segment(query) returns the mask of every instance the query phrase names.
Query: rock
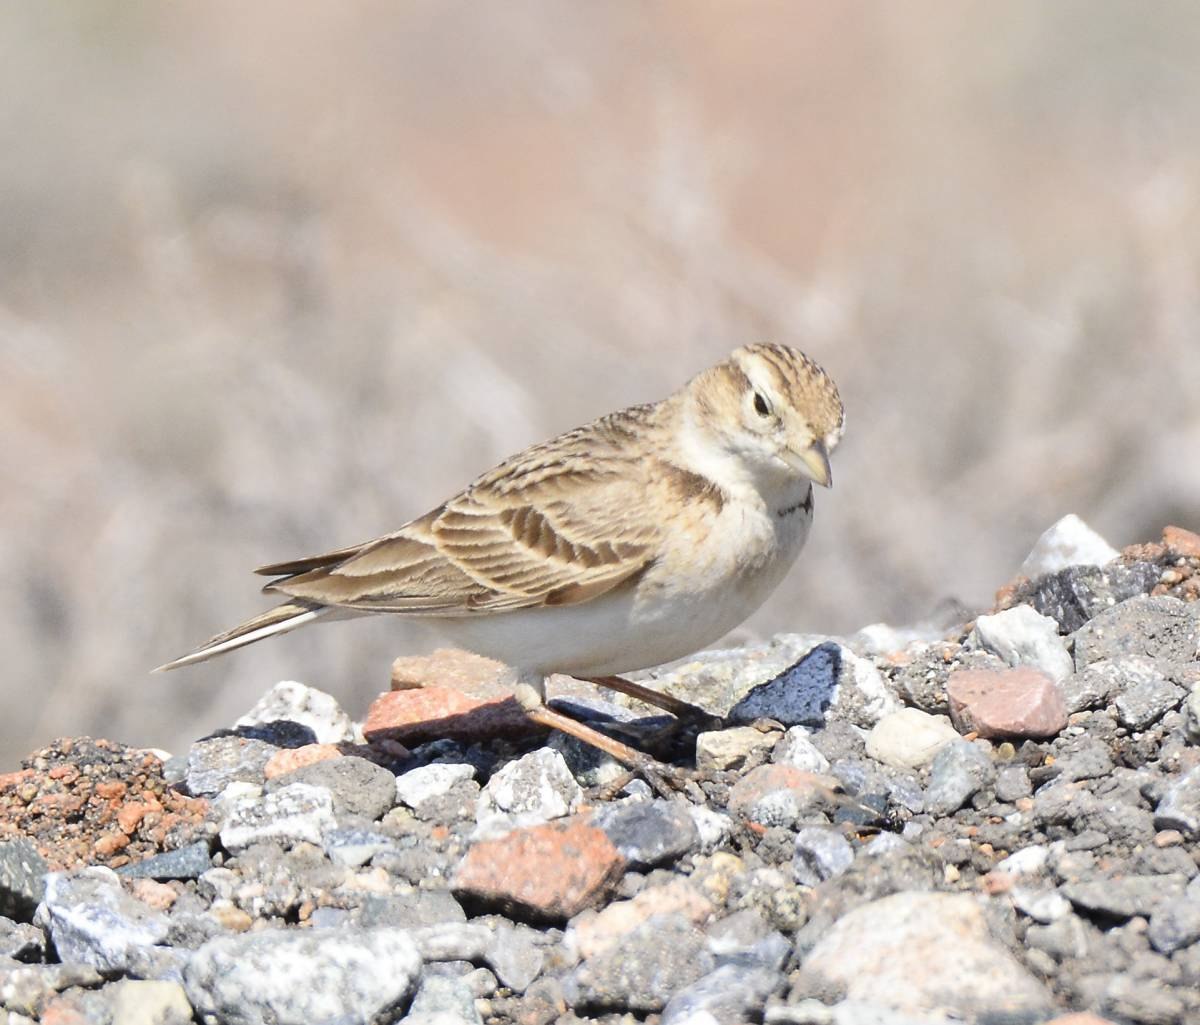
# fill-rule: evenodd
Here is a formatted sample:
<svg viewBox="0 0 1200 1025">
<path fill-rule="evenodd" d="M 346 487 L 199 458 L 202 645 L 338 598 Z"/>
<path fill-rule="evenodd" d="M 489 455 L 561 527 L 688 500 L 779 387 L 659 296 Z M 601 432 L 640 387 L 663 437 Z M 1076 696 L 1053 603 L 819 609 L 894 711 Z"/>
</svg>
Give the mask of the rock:
<svg viewBox="0 0 1200 1025">
<path fill-rule="evenodd" d="M 513 696 L 484 701 L 444 687 L 428 687 L 420 689 L 391 691 L 380 695 L 371 705 L 363 732 L 369 741 L 392 739 L 411 746 L 428 740 L 447 739 L 469 744 L 499 737 L 527 737 L 545 732 L 545 728 L 533 723 Z"/>
<path fill-rule="evenodd" d="M 763 968 L 748 968 L 728 963 L 676 992 L 667 1003 L 662 1012 L 661 1025 L 732 1025 L 753 1020 L 771 994 L 783 981 L 779 972 Z"/>
<path fill-rule="evenodd" d="M 1041 535 L 1022 564 L 1019 574 L 1031 578 L 1058 571 L 1071 566 L 1084 565 L 1101 566 L 1117 558 L 1120 553 L 1075 514 L 1068 514 L 1060 519 Z"/>
<path fill-rule="evenodd" d="M 281 681 L 265 694 L 248 713 L 237 720 L 235 727 L 258 726 L 280 721 L 288 721 L 310 728 L 317 744 L 353 743 L 357 738 L 353 722 L 334 697 L 324 692 L 295 681 Z"/>
<path fill-rule="evenodd" d="M 1119 722 L 1130 729 L 1142 730 L 1156 722 L 1168 711 L 1179 706 L 1185 695 L 1183 689 L 1165 677 L 1154 662 L 1143 659 L 1120 660 L 1125 671 L 1120 690 L 1113 701 Z"/>
<path fill-rule="evenodd" d="M 958 739 L 959 735 L 945 716 L 934 716 L 914 708 L 904 708 L 881 719 L 868 734 L 866 742 L 867 753 L 876 760 L 898 768 L 915 768 L 927 764 L 948 744 Z"/>
<path fill-rule="evenodd" d="M 491 947 L 484 953 L 484 958 L 502 984 L 513 991 L 521 993 L 528 989 L 541 973 L 546 960 L 546 955 L 542 944 L 543 934 L 526 926 L 500 920 L 496 926 Z"/>
<path fill-rule="evenodd" d="M 1170 553 L 1177 558 L 1200 558 L 1200 535 L 1192 531 L 1168 524 L 1163 530 L 1162 536 L 1163 542 Z"/>
<path fill-rule="evenodd" d="M 167 937 L 168 921 L 163 915 L 125 893 L 116 874 L 111 869 L 95 866 L 73 873 L 52 873 L 47 876 L 45 897 L 37 915 L 51 936 L 60 960 L 90 965 L 101 971 L 127 971 L 144 948 L 163 943 Z"/>
<path fill-rule="evenodd" d="M 1028 667 L 1043 672 L 1056 683 L 1062 683 L 1073 671 L 1073 661 L 1064 641 L 1059 635 L 1057 621 L 1040 614 L 1028 605 L 1019 605 L 992 615 L 979 616 L 966 643 L 969 647 L 977 647 L 995 654 L 1011 667 Z"/>
<path fill-rule="evenodd" d="M 69 964 L 0 966 L 0 1000 L 9 1013 L 8 1025 L 17 1025 L 16 1015 L 26 1016 L 20 1025 L 32 1022 L 32 1015 L 39 1015 L 44 1025 L 51 1025 L 47 1018 L 52 1018 L 53 1012 L 43 1013 L 56 994 L 75 987 L 98 987 L 104 980 L 94 967 L 75 963 Z"/>
<path fill-rule="evenodd" d="M 1014 886 L 1009 893 L 1014 907 L 1036 921 L 1045 924 L 1056 921 L 1071 913 L 1071 902 L 1055 891 L 1022 886 Z"/>
<path fill-rule="evenodd" d="M 186 789 L 193 796 L 213 797 L 219 794 L 232 782 L 264 783 L 265 777 L 264 770 L 268 761 L 276 751 L 276 747 L 263 741 L 230 734 L 199 741 L 193 744 L 188 753 Z"/>
<path fill-rule="evenodd" d="M 689 805 L 687 809 L 698 831 L 698 849 L 704 853 L 709 853 L 727 841 L 733 830 L 733 820 L 727 815 L 702 805 Z"/>
<path fill-rule="evenodd" d="M 1154 817 L 1155 828 L 1162 830 L 1171 829 L 1179 831 L 1186 839 L 1193 841 L 1200 840 L 1200 765 L 1172 782 L 1155 810 Z"/>
<path fill-rule="evenodd" d="M 995 767 L 988 755 L 980 746 L 963 740 L 958 740 L 942 749 L 934 759 L 930 771 L 930 780 L 926 792 L 927 807 L 933 814 L 940 815 L 952 814 L 981 790 L 991 785 L 996 775 Z"/>
<path fill-rule="evenodd" d="M 28 923 L 18 923 L 4 917 L 0 917 L 0 959 L 6 958 L 18 961 L 38 961 L 43 960 L 46 948 L 46 937 L 42 930 Z"/>
<path fill-rule="evenodd" d="M 559 752 L 543 746 L 506 765 L 492 776 L 478 797 L 477 817 L 481 836 L 498 830 L 538 824 L 568 815 L 576 811 L 582 800 L 582 791 Z"/>
<path fill-rule="evenodd" d="M 995 786 L 997 799 L 1001 801 L 1011 803 L 1028 796 L 1032 793 L 1032 786 L 1027 768 L 1020 764 L 1001 765 L 997 771 Z"/>
<path fill-rule="evenodd" d="M 135 879 L 142 878 L 158 880 L 185 880 L 198 878 L 212 866 L 209 841 L 205 840 L 119 867 L 116 871 L 120 877 Z"/>
<path fill-rule="evenodd" d="M 1200 900 L 1185 899 L 1162 904 L 1152 912 L 1147 935 L 1152 946 L 1161 953 L 1169 955 L 1200 940 Z"/>
<path fill-rule="evenodd" d="M 745 820 L 769 827 L 778 826 L 789 828 L 807 820 L 820 819 L 836 804 L 835 794 L 839 784 L 835 778 L 805 772 L 782 765 L 764 765 L 755 769 L 737 781 L 729 792 L 728 809 Z"/>
<path fill-rule="evenodd" d="M 1062 738 L 1055 744 L 1053 769 L 1057 774 L 1056 778 L 1065 781 L 1074 781 L 1107 777 L 1112 772 L 1113 762 L 1107 745 L 1102 741 L 1086 733 L 1076 737 Z"/>
<path fill-rule="evenodd" d="M 269 781 L 288 774 L 304 767 L 321 762 L 343 757 L 345 752 L 341 749 L 346 745 L 324 744 L 308 744 L 301 747 L 282 749 L 273 754 L 264 767 L 264 778 Z"/>
<path fill-rule="evenodd" d="M 701 732 L 697 737 L 695 751 L 696 767 L 703 772 L 715 772 L 741 768 L 749 762 L 758 763 L 768 755 L 780 738 L 777 732 L 765 732 L 750 726 L 743 726 L 726 729 Z"/>
<path fill-rule="evenodd" d="M 436 763 L 409 770 L 395 778 L 396 796 L 400 803 L 416 810 L 428 801 L 444 796 L 459 783 L 473 779 L 476 770 L 472 765 L 464 763 Z"/>
<path fill-rule="evenodd" d="M 630 900 L 616 901 L 597 911 L 585 911 L 572 921 L 567 937 L 568 945 L 583 959 L 594 958 L 611 949 L 620 948 L 627 936 L 650 919 L 666 915 L 678 915 L 699 928 L 717 911 L 713 901 L 699 890 L 690 879 L 676 878 L 664 884 L 643 889 Z"/>
<path fill-rule="evenodd" d="M 600 808 L 594 813 L 591 823 L 605 833 L 631 868 L 642 870 L 666 863 L 670 863 L 699 846 L 700 838 L 696 825 L 686 806 L 677 802 L 661 800 L 646 801 L 625 801 Z"/>
<path fill-rule="evenodd" d="M 1129 875 L 1122 877 L 1068 883 L 1061 888 L 1062 894 L 1075 906 L 1090 912 L 1121 919 L 1141 915 L 1150 915 L 1165 902 L 1175 900 L 1182 894 L 1187 879 L 1177 875 L 1150 875 L 1142 876 Z"/>
<path fill-rule="evenodd" d="M 616 882 L 624 870 L 624 860 L 604 832 L 577 815 L 560 822 L 514 830 L 501 837 L 475 843 L 459 865 L 452 880 L 452 889 L 459 900 L 486 907 L 494 907 L 537 921 L 562 921 L 598 901 Z"/>
<path fill-rule="evenodd" d="M 462 979 L 425 974 L 422 979 L 417 993 L 407 1014 L 401 1021 L 406 1025 L 482 1025 L 482 1019 L 476 1009 L 474 995 Z"/>
<path fill-rule="evenodd" d="M 798 831 L 795 838 L 795 853 L 792 865 L 794 879 L 801 885 L 813 887 L 846 871 L 854 861 L 854 853 L 848 841 L 841 833 L 828 828 L 806 827 Z"/>
<path fill-rule="evenodd" d="M 1054 1002 L 1049 992 L 1001 946 L 991 939 L 985 917 L 974 897 L 958 894 L 902 892 L 862 905 L 842 916 L 824 933 L 803 962 L 790 999 L 836 993 L 839 998 L 872 1003 L 909 1014 L 940 1012 L 971 1021 L 1042 1022 L 1054 1012 Z"/>
<path fill-rule="evenodd" d="M 351 828 L 336 828 L 326 832 L 322 839 L 322 845 L 327 855 L 334 864 L 352 868 L 356 868 L 366 864 L 379 853 L 393 849 L 396 844 L 392 838 L 374 830 Z"/>
<path fill-rule="evenodd" d="M 288 842 L 303 841 L 319 845 L 324 834 L 336 826 L 333 811 L 333 800 L 328 790 L 302 783 L 293 783 L 265 795 L 254 792 L 234 798 L 225 804 L 219 832 L 220 842 L 226 850 L 236 853 L 258 842 L 276 840 Z"/>
<path fill-rule="evenodd" d="M 1074 633 L 1075 664 L 1078 670 L 1103 659 L 1141 657 L 1170 662 L 1187 662 L 1195 659 L 1200 641 L 1200 620 L 1183 601 L 1167 596 L 1154 597 L 1139 595 L 1100 613 Z"/>
<path fill-rule="evenodd" d="M 181 984 L 171 981 L 133 980 L 128 979 L 117 982 L 105 990 L 111 1000 L 113 1025 L 189 1025 L 193 1020 L 193 1010 Z"/>
<path fill-rule="evenodd" d="M 1185 724 L 1185 731 L 1189 741 L 1195 744 L 1200 744 L 1200 682 L 1191 686 L 1184 708 Z"/>
<path fill-rule="evenodd" d="M 661 1011 L 673 995 L 714 970 L 716 961 L 707 948 L 704 935 L 679 914 L 662 914 L 648 920 L 626 936 L 619 947 L 608 948 L 578 966 L 569 981 L 569 995 L 577 1011 L 631 1011 L 642 1014 Z"/>
<path fill-rule="evenodd" d="M 1157 565 L 1145 562 L 1112 562 L 1104 567 L 1086 566 L 1071 567 L 1018 584 L 1007 604 L 1026 603 L 1039 613 L 1055 620 L 1063 634 L 1072 634 L 1096 615 L 1132 597 L 1149 593 L 1158 583 L 1160 570 Z"/>
<path fill-rule="evenodd" d="M 331 796 L 335 817 L 354 816 L 370 820 L 378 820 L 394 806 L 396 799 L 396 778 L 390 771 L 375 763 L 359 757 L 345 757 L 314 763 L 297 769 L 270 782 L 266 788 L 268 795 L 298 784 L 325 789 Z"/>
<path fill-rule="evenodd" d="M 1041 738 L 1054 736 L 1067 725 L 1067 711 L 1061 695 L 1053 680 L 1040 670 L 1021 667 L 1002 671 L 964 670 L 950 674 L 947 687 L 952 720 L 961 732 L 976 732 L 983 737 L 1024 737 Z"/>
<path fill-rule="evenodd" d="M 760 718 L 772 719 L 786 725 L 823 725 L 827 713 L 863 727 L 873 726 L 882 716 L 898 709 L 899 704 L 874 665 L 836 642 L 827 641 L 814 647 L 796 662 L 773 678 L 753 688 L 729 711 L 728 718 L 731 722 L 749 723 Z"/>
<path fill-rule="evenodd" d="M 18 921 L 29 921 L 43 897 L 48 866 L 29 840 L 20 838 L 0 843 L 0 914 Z"/>
<path fill-rule="evenodd" d="M 426 926 L 465 922 L 466 916 L 461 906 L 447 889 L 419 889 L 408 892 L 390 893 L 386 895 L 367 895 L 363 900 L 361 910 L 361 924 L 366 927 L 384 926 L 414 930 Z"/>
<path fill-rule="evenodd" d="M 194 953 L 183 975 L 188 999 L 198 1012 L 218 1018 L 225 1025 L 372 1025 L 399 1011 L 415 987 L 421 968 L 421 959 L 413 940 L 404 930 L 347 928 L 333 931 L 268 930 L 210 940 Z"/>
<path fill-rule="evenodd" d="M 828 773 L 830 762 L 811 740 L 808 729 L 802 726 L 795 726 L 788 729 L 780 740 L 776 743 L 770 759 L 777 764 L 787 765 L 802 771 L 817 773 Z"/>
</svg>

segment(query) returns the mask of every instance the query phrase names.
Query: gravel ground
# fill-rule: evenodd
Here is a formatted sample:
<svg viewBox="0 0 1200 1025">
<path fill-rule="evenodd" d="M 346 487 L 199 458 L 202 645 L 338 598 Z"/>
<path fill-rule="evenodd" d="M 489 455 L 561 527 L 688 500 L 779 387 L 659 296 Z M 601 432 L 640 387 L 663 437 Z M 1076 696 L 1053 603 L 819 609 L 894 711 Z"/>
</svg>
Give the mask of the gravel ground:
<svg viewBox="0 0 1200 1025">
<path fill-rule="evenodd" d="M 902 630 L 876 625 L 844 638 L 780 635 L 763 645 L 706 653 L 647 677 L 723 717 L 722 728 L 697 734 L 650 710 L 573 687 L 556 703 L 693 771 L 680 793 L 661 792 L 576 742 L 523 727 L 482 661 L 451 653 L 398 663 L 396 686 L 357 724 L 328 696 L 295 683 L 280 684 L 232 728 L 172 757 L 87 738 L 54 741 L 0 781 L 0 1024 L 82 1025 L 444 1023 L 547 1025 L 558 1021 L 851 1025 L 1181 1023 L 1200 1020 L 1200 536 L 1168 527 L 1162 541 L 1113 552 L 1074 517 L 1052 527 L 988 614 Z"/>
</svg>

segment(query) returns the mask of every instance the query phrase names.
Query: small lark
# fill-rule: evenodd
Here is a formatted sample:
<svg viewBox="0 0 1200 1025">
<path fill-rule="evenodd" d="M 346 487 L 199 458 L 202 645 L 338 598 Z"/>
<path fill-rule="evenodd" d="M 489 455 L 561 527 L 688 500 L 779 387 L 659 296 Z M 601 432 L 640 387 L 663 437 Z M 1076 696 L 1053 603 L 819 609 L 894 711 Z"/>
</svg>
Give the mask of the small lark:
<svg viewBox="0 0 1200 1025">
<path fill-rule="evenodd" d="M 456 646 L 500 661 L 512 668 L 518 697 L 532 718 L 601 746 L 627 763 L 643 768 L 647 757 L 543 706 L 545 679 L 551 673 L 568 674 L 628 693 L 678 714 L 699 712 L 691 706 L 617 677 L 691 654 L 742 623 L 776 588 L 804 544 L 813 517 L 813 484 L 831 485 L 829 457 L 843 433 L 843 408 L 835 384 L 821 368 L 795 348 L 765 344 L 741 348 L 661 402 L 621 410 L 515 455 L 424 516 L 379 539 L 325 554 L 265 566 L 256 572 L 277 578 L 263 589 L 286 597 L 285 603 L 219 636 L 160 669 L 186 666 L 319 620 L 383 612 L 432 619 Z"/>
</svg>

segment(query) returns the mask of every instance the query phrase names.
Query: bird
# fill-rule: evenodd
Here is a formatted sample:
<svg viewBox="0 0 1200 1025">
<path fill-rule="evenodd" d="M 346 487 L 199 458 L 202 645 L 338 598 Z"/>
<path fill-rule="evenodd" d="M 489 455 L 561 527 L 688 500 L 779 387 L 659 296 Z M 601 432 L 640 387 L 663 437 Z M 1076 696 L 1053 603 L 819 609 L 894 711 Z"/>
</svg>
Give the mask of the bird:
<svg viewBox="0 0 1200 1025">
<path fill-rule="evenodd" d="M 704 710 L 623 678 L 625 674 L 658 666 L 701 650 L 741 624 L 774 591 L 801 552 L 813 521 L 814 485 L 832 486 L 830 458 L 844 431 L 844 407 L 833 379 L 799 348 L 761 342 L 739 348 L 661 401 L 628 407 L 537 444 L 501 462 L 435 508 L 380 538 L 330 552 L 262 566 L 256 573 L 274 578 L 262 589 L 283 602 L 156 669 L 161 672 L 191 665 L 320 620 L 387 614 L 431 620 L 451 644 L 509 666 L 514 693 L 531 718 L 595 744 L 634 768 L 646 768 L 647 756 L 545 706 L 545 679 L 557 672 L 623 691 L 679 715 L 704 717 Z"/>
</svg>

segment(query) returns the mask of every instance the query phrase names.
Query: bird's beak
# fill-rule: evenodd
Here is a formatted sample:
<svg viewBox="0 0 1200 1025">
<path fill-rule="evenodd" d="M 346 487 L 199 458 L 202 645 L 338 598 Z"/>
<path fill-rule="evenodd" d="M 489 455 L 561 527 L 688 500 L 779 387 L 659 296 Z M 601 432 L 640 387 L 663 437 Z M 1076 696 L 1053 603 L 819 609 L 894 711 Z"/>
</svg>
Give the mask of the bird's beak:
<svg viewBox="0 0 1200 1025">
<path fill-rule="evenodd" d="M 780 456 L 791 468 L 808 477 L 815 483 L 824 487 L 832 487 L 832 478 L 829 458 L 825 445 L 818 440 L 802 452 L 796 452 L 790 449 L 784 449 Z"/>
</svg>

